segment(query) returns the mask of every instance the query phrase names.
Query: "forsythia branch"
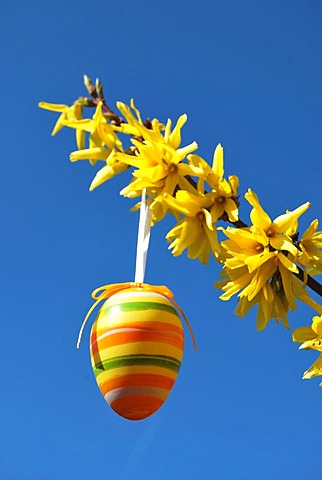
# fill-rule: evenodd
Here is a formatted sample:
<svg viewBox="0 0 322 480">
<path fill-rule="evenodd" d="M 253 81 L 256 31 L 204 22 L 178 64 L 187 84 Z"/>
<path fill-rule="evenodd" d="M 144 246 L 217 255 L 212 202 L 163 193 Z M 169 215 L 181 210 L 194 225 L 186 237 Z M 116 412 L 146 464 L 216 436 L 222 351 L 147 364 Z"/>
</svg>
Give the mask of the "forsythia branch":
<svg viewBox="0 0 322 480">
<path fill-rule="evenodd" d="M 221 279 L 214 286 L 222 291 L 220 298 L 226 301 L 237 295 L 238 301 L 234 314 L 244 317 L 252 307 L 257 306 L 257 330 L 263 330 L 272 318 L 289 328 L 288 313 L 297 308 L 297 301 L 304 302 L 319 315 L 313 317 L 312 327 L 302 327 L 293 331 L 293 341 L 302 343 L 301 348 L 314 349 L 321 352 L 319 359 L 305 373 L 303 378 L 310 378 L 322 374 L 322 306 L 310 296 L 307 287 L 322 297 L 322 286 L 314 277 L 322 272 L 322 232 L 318 230 L 318 219 L 313 220 L 301 238 L 298 229 L 298 221 L 310 206 L 308 202 L 273 219 L 264 210 L 255 192 L 249 189 L 244 196 L 251 207 L 249 226 L 239 218 L 240 196 L 238 192 L 239 178 L 235 175 L 224 176 L 224 149 L 219 143 L 215 149 L 211 165 L 196 153 L 198 145 L 195 141 L 185 146 L 181 146 L 181 130 L 187 120 L 187 115 L 181 115 L 175 125 L 170 119 L 164 124 L 156 118 L 143 120 L 132 99 L 129 106 L 117 101 L 118 114 L 107 105 L 101 82 L 97 79 L 94 85 L 86 74 L 83 81 L 90 97 L 79 97 L 70 105 L 40 102 L 40 107 L 60 114 L 52 132 L 53 136 L 63 127 L 72 128 L 76 134 L 77 149 L 70 154 L 70 161 L 88 160 L 93 167 L 98 163 L 102 166 L 96 173 L 90 186 L 91 191 L 116 175 L 133 167 L 133 180 L 120 191 L 123 196 L 131 198 L 140 197 L 144 188 L 150 198 L 153 224 L 160 221 L 169 214 L 175 218 L 177 223 L 166 235 L 172 255 L 177 256 L 187 251 L 188 257 L 207 264 L 211 255 L 222 266 Z M 84 111 L 89 108 L 96 109 L 91 117 L 83 117 Z"/>
</svg>

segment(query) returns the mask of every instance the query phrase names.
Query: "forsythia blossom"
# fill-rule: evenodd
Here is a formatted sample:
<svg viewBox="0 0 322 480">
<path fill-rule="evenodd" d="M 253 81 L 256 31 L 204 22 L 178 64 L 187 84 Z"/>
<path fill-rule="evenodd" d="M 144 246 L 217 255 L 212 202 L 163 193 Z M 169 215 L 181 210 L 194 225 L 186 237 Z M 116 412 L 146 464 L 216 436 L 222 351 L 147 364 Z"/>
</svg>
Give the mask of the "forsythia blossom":
<svg viewBox="0 0 322 480">
<path fill-rule="evenodd" d="M 100 102 L 97 106 L 92 118 L 84 119 L 76 121 L 70 122 L 65 121 L 65 125 L 78 131 L 81 131 L 89 133 L 89 149 L 81 149 L 78 151 L 72 152 L 70 156 L 71 161 L 74 161 L 86 159 L 94 166 L 98 160 L 106 161 L 108 157 L 114 149 L 122 150 L 122 144 L 114 130 L 112 125 L 109 124 L 102 112 L 102 103 Z"/>
<path fill-rule="evenodd" d="M 216 221 L 226 214 L 230 222 L 234 222 L 238 220 L 238 208 L 236 200 L 237 200 L 239 180 L 236 175 L 230 175 L 227 181 L 224 177 L 224 153 L 222 145 L 218 144 L 214 152 L 212 169 L 203 158 L 197 155 L 189 155 L 188 160 L 194 165 L 200 168 L 202 171 L 200 178 L 203 183 L 205 180 L 212 190 L 212 205 L 211 210 L 214 221 Z"/>
<path fill-rule="evenodd" d="M 58 119 L 51 133 L 52 136 L 56 135 L 62 127 L 66 126 L 66 122 L 73 122 L 82 119 L 82 107 L 77 101 L 72 105 L 70 106 L 62 104 L 53 104 L 45 102 L 39 102 L 38 106 L 41 108 L 59 113 L 61 114 Z M 84 148 L 84 135 L 82 131 L 78 130 L 76 132 L 76 140 L 78 148 L 80 149 Z"/>
<path fill-rule="evenodd" d="M 188 182 L 185 177 L 189 175 L 197 175 L 203 172 L 200 169 L 183 162 L 189 153 L 197 149 L 198 145 L 194 142 L 184 147 L 180 148 L 181 138 L 181 129 L 187 120 L 187 115 L 182 115 L 175 126 L 171 131 L 172 121 L 168 120 L 165 130 L 163 135 L 161 134 L 158 121 L 154 120 L 151 124 L 152 128 L 148 128 L 142 124 L 141 118 L 137 109 L 134 110 L 137 117 L 136 119 L 129 109 L 119 102 L 118 107 L 128 121 L 128 125 L 123 125 L 119 128 L 125 133 L 134 131 L 136 135 L 131 141 L 135 148 L 135 155 L 121 154 L 118 157 L 121 161 L 136 168 L 133 173 L 134 180 L 120 192 L 123 195 L 132 198 L 141 195 L 143 188 L 146 188 L 147 192 L 156 195 L 161 195 L 165 193 L 172 195 L 176 187 L 185 188 Z"/>
<path fill-rule="evenodd" d="M 208 263 L 210 252 L 212 252 L 214 256 L 218 258 L 220 254 L 220 247 L 218 240 L 211 209 L 213 202 L 211 193 L 203 195 L 193 194 L 187 191 L 179 190 L 174 198 L 168 194 L 158 198 L 169 207 L 172 213 L 177 212 L 183 215 L 176 226 L 166 235 L 167 240 L 172 241 L 169 247 L 171 249 L 174 256 L 179 256 L 186 248 L 188 251 L 188 257 L 193 259 L 198 258 L 203 263 Z"/>
<path fill-rule="evenodd" d="M 312 320 L 312 327 L 301 327 L 294 330 L 293 335 L 293 342 L 302 343 L 302 345 L 298 348 L 303 349 L 312 349 L 320 352 L 319 357 L 303 375 L 303 379 L 309 379 L 316 376 L 322 376 L 322 315 L 318 316 L 314 316 Z M 322 386 L 322 383 L 319 385 Z"/>
<path fill-rule="evenodd" d="M 310 274 L 317 274 L 322 272 L 322 231 L 317 231 L 318 225 L 318 221 L 316 218 L 310 225 L 308 229 L 304 233 L 302 238 L 299 243 L 300 250 L 299 259 L 299 263 L 303 266 L 308 268 Z"/>
<path fill-rule="evenodd" d="M 223 178 L 224 173 L 223 156 L 223 147 L 219 144 L 215 149 L 212 169 L 201 156 L 189 155 L 187 160 L 198 169 L 197 175 L 199 179 L 195 187 L 190 184 L 183 190 L 179 190 L 174 197 L 168 194 L 159 195 L 150 206 L 158 219 L 168 212 L 181 215 L 176 226 L 165 236 L 171 243 L 169 247 L 175 256 L 182 254 L 187 248 L 188 257 L 193 259 L 197 258 L 203 263 L 208 263 L 210 251 L 218 261 L 222 261 L 223 251 L 218 240 L 217 231 L 215 223 L 225 216 L 233 222 L 238 220 L 237 191 L 239 181 L 237 176 L 230 176 L 228 181 Z M 204 187 L 206 181 L 210 188 L 206 193 Z"/>
<path fill-rule="evenodd" d="M 282 215 L 272 221 L 261 206 L 257 197 L 253 191 L 249 189 L 245 196 L 253 208 L 250 214 L 252 223 L 250 227 L 237 229 L 229 227 L 223 231 L 229 240 L 223 241 L 222 246 L 227 252 L 227 257 L 222 275 L 227 278 L 217 283 L 216 286 L 224 291 L 220 298 L 228 301 L 233 295 L 238 293 L 239 301 L 235 314 L 243 317 L 253 305 L 258 304 L 257 323 L 258 330 L 264 329 L 271 317 L 277 321 L 281 320 L 288 329 L 287 312 L 296 308 L 295 297 L 299 298 L 297 280 L 293 274 L 298 273 L 297 262 L 299 252 L 292 239 L 297 227 L 297 219 L 310 207 L 309 203 L 304 204 L 295 210 Z M 302 295 L 301 300 L 305 301 L 306 297 Z"/>
</svg>

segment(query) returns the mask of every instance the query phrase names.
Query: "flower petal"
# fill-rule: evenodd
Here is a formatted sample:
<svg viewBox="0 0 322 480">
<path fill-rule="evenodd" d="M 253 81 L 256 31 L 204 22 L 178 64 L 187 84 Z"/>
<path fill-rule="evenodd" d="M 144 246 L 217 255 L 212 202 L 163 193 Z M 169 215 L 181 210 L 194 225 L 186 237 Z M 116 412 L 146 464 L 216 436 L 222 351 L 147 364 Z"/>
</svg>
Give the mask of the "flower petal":
<svg viewBox="0 0 322 480">
<path fill-rule="evenodd" d="M 300 327 L 294 330 L 292 334 L 292 340 L 297 343 L 302 343 L 307 341 L 308 340 L 312 340 L 316 335 L 312 328 L 308 326 L 303 326 L 305 327 Z"/>
<path fill-rule="evenodd" d="M 277 256 L 281 264 L 287 269 L 292 272 L 297 273 L 298 273 L 298 269 L 296 265 L 288 258 L 282 253 L 278 253 Z"/>
<path fill-rule="evenodd" d="M 224 174 L 224 164 L 223 147 L 219 144 L 218 144 L 214 152 L 212 169 L 214 173 L 218 176 L 218 179 L 222 179 Z"/>
<path fill-rule="evenodd" d="M 248 191 L 245 195 L 246 200 L 253 206 L 250 216 L 252 223 L 258 228 L 263 230 L 267 230 L 271 225 L 271 220 L 267 213 L 263 209 L 260 204 L 257 195 L 249 188 Z"/>
<path fill-rule="evenodd" d="M 198 148 L 198 144 L 195 141 L 190 144 L 184 147 L 177 149 L 176 151 L 178 155 L 180 160 L 183 160 L 188 154 L 192 152 Z"/>
<path fill-rule="evenodd" d="M 174 128 L 169 137 L 169 143 L 176 149 L 180 146 L 181 140 L 181 129 L 186 122 L 187 122 L 187 118 L 188 118 L 186 114 L 182 114 L 179 118 Z"/>
<path fill-rule="evenodd" d="M 290 252 L 291 254 L 295 256 L 299 253 L 298 250 L 293 243 L 290 237 L 287 236 L 283 234 L 277 234 L 277 235 L 270 238 L 270 242 L 271 246 L 277 250 L 284 250 Z"/>
<path fill-rule="evenodd" d="M 316 219 L 314 220 L 313 220 L 308 228 L 304 233 L 302 239 L 303 240 L 311 239 L 311 238 L 313 235 L 317 230 L 318 226 L 318 220 Z"/>
<path fill-rule="evenodd" d="M 313 363 L 311 367 L 305 372 L 304 373 L 302 378 L 304 379 L 308 379 L 312 378 L 316 376 L 321 376 L 322 374 L 322 355 L 321 353 L 317 360 Z"/>
<path fill-rule="evenodd" d="M 306 203 L 302 205 L 293 211 L 291 211 L 288 213 L 279 216 L 275 219 L 273 223 L 277 226 L 279 232 L 284 234 L 287 230 L 292 228 L 292 224 L 297 221 L 297 219 L 311 206 L 310 202 L 306 202 Z"/>
<path fill-rule="evenodd" d="M 288 269 L 281 265 L 280 265 L 279 269 L 282 279 L 284 293 L 291 309 L 291 310 L 295 310 L 297 308 L 292 287 L 292 273 Z"/>
<path fill-rule="evenodd" d="M 314 316 L 312 320 L 312 329 L 318 336 L 322 337 L 322 315 L 320 316 Z"/>
<path fill-rule="evenodd" d="M 225 203 L 225 210 L 228 216 L 230 222 L 234 222 L 238 220 L 238 208 L 235 202 L 235 201 L 230 198 L 228 198 Z"/>
</svg>

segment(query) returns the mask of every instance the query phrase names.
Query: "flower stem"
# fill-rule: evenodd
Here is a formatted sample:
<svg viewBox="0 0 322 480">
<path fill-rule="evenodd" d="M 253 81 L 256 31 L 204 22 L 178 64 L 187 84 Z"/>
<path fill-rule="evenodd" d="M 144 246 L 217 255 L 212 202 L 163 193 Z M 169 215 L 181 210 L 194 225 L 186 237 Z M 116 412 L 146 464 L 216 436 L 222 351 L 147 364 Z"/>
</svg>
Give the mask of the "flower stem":
<svg viewBox="0 0 322 480">
<path fill-rule="evenodd" d="M 322 296 L 322 285 L 309 275 L 307 275 L 307 280 L 306 284 L 314 291 L 319 295 Z M 304 282 L 304 272 L 302 268 L 298 266 L 297 267 L 299 271 L 298 273 L 294 273 L 294 275 L 298 278 L 303 282 Z"/>
</svg>

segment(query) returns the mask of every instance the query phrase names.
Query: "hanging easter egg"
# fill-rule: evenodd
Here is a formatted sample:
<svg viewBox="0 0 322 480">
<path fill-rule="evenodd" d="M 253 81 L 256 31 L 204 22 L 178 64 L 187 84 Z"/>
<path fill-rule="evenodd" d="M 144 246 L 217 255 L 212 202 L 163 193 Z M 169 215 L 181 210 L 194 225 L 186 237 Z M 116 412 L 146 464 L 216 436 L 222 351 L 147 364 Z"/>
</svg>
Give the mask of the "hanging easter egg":
<svg viewBox="0 0 322 480">
<path fill-rule="evenodd" d="M 110 290 L 109 297 L 102 306 L 97 318 L 92 327 L 90 341 L 90 351 L 91 361 L 95 377 L 102 394 L 113 410 L 126 419 L 139 420 L 149 417 L 160 408 L 167 398 L 172 389 L 178 375 L 183 355 L 184 341 L 184 334 L 180 318 L 176 309 L 169 297 L 173 294 L 165 287 L 153 287 L 143 283 L 138 287 L 127 284 L 126 289 L 121 287 L 114 293 Z"/>
</svg>

